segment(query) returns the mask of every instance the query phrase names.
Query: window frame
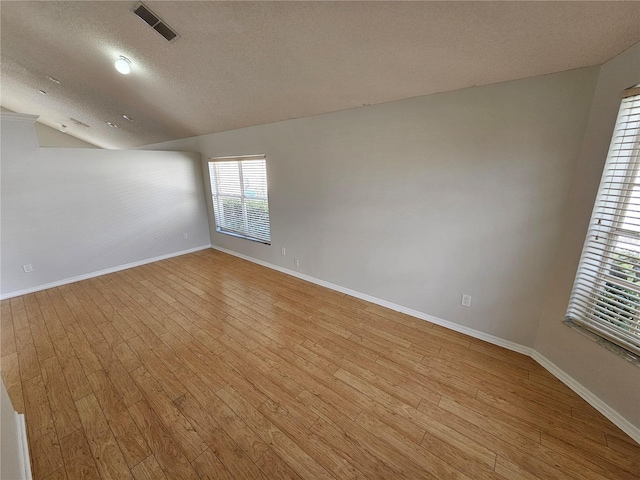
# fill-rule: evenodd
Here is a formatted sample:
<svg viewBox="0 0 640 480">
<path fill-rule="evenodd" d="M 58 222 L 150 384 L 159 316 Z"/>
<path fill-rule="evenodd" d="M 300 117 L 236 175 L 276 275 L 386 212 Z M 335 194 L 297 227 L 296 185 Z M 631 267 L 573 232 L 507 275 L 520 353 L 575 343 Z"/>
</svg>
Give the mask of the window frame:
<svg viewBox="0 0 640 480">
<path fill-rule="evenodd" d="M 207 163 L 211 193 L 211 204 L 213 212 L 213 216 L 216 232 L 238 238 L 242 238 L 248 240 L 267 245 L 271 245 L 271 224 L 268 191 L 268 180 L 265 154 L 250 155 L 215 157 L 209 158 Z M 246 193 L 246 186 L 244 181 L 243 162 L 249 162 L 262 161 L 264 165 L 264 183 L 266 191 L 265 196 L 248 196 Z M 238 186 L 239 194 L 220 193 L 220 176 L 215 174 L 213 164 L 224 163 L 236 163 L 238 168 Z M 266 221 L 268 237 L 254 236 L 250 234 L 251 227 L 250 218 L 247 208 L 247 200 L 258 200 L 263 201 L 266 206 Z M 242 216 L 243 229 L 234 229 L 224 224 L 224 212 L 220 212 L 217 207 L 218 202 L 216 200 L 221 198 L 236 198 L 240 200 Z"/>
<path fill-rule="evenodd" d="M 640 332 L 640 296 L 640 230 L 633 230 L 634 225 L 640 226 L 640 157 L 638 153 L 640 142 L 640 88 L 631 88 L 623 94 L 599 189 L 566 314 L 565 324 L 581 331 L 607 348 L 640 366 Z M 629 142 L 629 152 L 622 146 Z M 636 244 L 638 249 L 629 247 Z M 626 252 L 634 252 L 633 256 Z"/>
</svg>

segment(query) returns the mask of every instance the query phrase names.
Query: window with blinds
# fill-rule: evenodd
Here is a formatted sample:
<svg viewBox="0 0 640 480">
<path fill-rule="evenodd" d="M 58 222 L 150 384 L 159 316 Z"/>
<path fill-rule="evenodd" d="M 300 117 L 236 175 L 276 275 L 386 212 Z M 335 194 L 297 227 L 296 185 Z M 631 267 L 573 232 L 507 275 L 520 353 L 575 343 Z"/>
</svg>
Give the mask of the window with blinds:
<svg viewBox="0 0 640 480">
<path fill-rule="evenodd" d="M 219 157 L 210 159 L 209 168 L 213 207 L 217 232 L 228 234 L 268 244 L 271 242 L 266 165 L 266 160 L 264 155 L 255 155 L 238 157 Z"/>
<path fill-rule="evenodd" d="M 573 289 L 567 314 L 567 321 L 580 326 L 633 354 L 634 358 L 640 358 L 640 172 L 640 88 L 635 88 L 626 92 L 621 104 L 599 191 Z"/>
</svg>

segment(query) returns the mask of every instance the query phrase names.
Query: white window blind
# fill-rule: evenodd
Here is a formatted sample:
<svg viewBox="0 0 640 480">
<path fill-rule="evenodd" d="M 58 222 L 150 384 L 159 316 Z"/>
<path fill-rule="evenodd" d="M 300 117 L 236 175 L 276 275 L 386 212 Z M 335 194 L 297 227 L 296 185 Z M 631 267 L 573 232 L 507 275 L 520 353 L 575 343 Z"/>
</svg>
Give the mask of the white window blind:
<svg viewBox="0 0 640 480">
<path fill-rule="evenodd" d="M 640 172 L 640 89 L 635 89 L 622 100 L 599 191 L 582 255 L 567 314 L 567 320 L 585 328 L 603 338 L 636 355 L 640 355 Z"/>
<path fill-rule="evenodd" d="M 266 169 L 266 160 L 264 155 L 236 157 L 222 157 L 210 159 L 209 168 L 213 207 L 217 231 L 269 244 L 271 240 Z"/>
</svg>

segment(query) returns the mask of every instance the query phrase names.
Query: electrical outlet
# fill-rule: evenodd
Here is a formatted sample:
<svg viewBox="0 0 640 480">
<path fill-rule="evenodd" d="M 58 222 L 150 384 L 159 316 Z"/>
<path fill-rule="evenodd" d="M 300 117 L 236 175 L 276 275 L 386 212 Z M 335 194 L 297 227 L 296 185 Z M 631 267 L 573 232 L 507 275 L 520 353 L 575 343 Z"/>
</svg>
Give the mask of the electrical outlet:
<svg viewBox="0 0 640 480">
<path fill-rule="evenodd" d="M 465 294 L 463 294 L 462 297 L 461 304 L 466 307 L 470 307 L 471 305 L 471 299 L 472 299 L 471 295 Z"/>
<path fill-rule="evenodd" d="M 281 250 L 282 255 L 285 256 L 286 256 L 286 251 L 285 247 L 282 247 Z"/>
<path fill-rule="evenodd" d="M 299 267 L 300 265 L 299 259 L 294 259 L 294 263 L 296 267 Z"/>
<path fill-rule="evenodd" d="M 183 239 L 188 239 L 188 233 L 183 233 Z"/>
<path fill-rule="evenodd" d="M 26 264 L 22 266 L 25 273 L 29 273 L 33 271 L 33 269 L 32 264 Z"/>
</svg>

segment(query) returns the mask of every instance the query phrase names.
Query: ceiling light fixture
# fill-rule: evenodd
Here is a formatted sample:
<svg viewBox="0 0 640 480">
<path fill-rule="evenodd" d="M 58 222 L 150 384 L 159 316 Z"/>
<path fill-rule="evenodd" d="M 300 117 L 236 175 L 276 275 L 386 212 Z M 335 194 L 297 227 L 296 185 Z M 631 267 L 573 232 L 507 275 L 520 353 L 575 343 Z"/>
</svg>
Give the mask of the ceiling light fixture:
<svg viewBox="0 0 640 480">
<path fill-rule="evenodd" d="M 125 114 L 123 114 L 122 117 L 126 120 L 131 122 L 135 122 L 134 121 L 132 118 Z"/>
<path fill-rule="evenodd" d="M 52 82 L 58 84 L 62 83 L 57 79 L 49 75 L 46 75 L 46 78 Z"/>
<path fill-rule="evenodd" d="M 61 124 L 59 128 L 60 131 L 64 133 L 65 132 L 66 132 L 68 128 L 67 125 L 63 124 Z"/>
<path fill-rule="evenodd" d="M 125 75 L 129 74 L 131 70 L 131 62 L 128 58 L 121 55 L 115 62 L 115 67 L 118 72 Z"/>
<path fill-rule="evenodd" d="M 40 89 L 40 90 L 37 91 L 42 95 L 48 95 L 46 91 Z"/>
<path fill-rule="evenodd" d="M 119 127 L 115 124 L 111 122 L 106 122 L 109 127 L 113 128 L 117 128 Z"/>
</svg>

